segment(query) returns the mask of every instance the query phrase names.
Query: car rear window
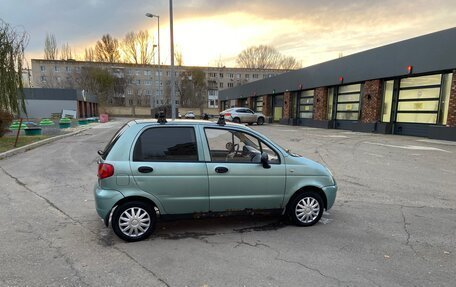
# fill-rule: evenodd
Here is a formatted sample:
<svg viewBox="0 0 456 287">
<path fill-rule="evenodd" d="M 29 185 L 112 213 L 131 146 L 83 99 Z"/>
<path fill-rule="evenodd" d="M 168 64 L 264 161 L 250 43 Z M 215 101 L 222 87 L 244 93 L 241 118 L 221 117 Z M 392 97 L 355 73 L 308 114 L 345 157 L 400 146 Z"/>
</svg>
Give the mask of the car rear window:
<svg viewBox="0 0 456 287">
<path fill-rule="evenodd" d="M 195 132 L 193 127 L 157 127 L 153 128 L 149 128 L 142 133 L 136 142 L 133 155 L 133 161 L 145 162 L 146 161 L 170 161 L 174 162 L 178 161 L 187 162 L 198 161 L 198 156 Z"/>
<path fill-rule="evenodd" d="M 100 155 L 103 160 L 106 160 L 107 157 L 112 148 L 124 132 L 128 129 L 129 125 L 127 124 L 125 124 L 117 131 L 108 143 L 105 148 L 101 153 L 99 152 Z"/>
</svg>

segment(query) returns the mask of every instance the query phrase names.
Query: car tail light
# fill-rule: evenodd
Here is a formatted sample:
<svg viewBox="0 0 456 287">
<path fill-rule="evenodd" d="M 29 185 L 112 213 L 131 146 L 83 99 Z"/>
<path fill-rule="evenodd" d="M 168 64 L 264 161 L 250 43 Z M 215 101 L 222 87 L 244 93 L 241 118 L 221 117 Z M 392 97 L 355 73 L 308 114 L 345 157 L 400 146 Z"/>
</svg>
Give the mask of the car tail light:
<svg viewBox="0 0 456 287">
<path fill-rule="evenodd" d="M 102 163 L 100 163 L 98 167 L 98 178 L 101 179 L 107 178 L 112 176 L 114 173 L 114 166 L 110 164 Z"/>
<path fill-rule="evenodd" d="M 231 113 L 225 113 L 224 116 L 226 117 L 230 117 L 231 115 Z"/>
</svg>

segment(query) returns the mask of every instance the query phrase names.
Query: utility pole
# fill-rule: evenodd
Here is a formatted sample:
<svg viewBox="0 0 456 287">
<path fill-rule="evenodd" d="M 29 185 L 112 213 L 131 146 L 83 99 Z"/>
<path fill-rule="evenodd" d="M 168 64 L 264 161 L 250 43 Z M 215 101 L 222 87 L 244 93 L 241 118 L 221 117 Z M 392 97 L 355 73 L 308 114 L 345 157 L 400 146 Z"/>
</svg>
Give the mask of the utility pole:
<svg viewBox="0 0 456 287">
<path fill-rule="evenodd" d="M 169 1 L 170 9 L 170 36 L 171 56 L 171 80 L 170 78 L 171 84 L 171 98 L 172 104 L 171 102 L 172 112 L 172 119 L 174 120 L 176 117 L 176 106 L 175 85 L 175 77 L 174 56 L 174 49 L 173 28 L 173 5 L 172 0 Z"/>
</svg>

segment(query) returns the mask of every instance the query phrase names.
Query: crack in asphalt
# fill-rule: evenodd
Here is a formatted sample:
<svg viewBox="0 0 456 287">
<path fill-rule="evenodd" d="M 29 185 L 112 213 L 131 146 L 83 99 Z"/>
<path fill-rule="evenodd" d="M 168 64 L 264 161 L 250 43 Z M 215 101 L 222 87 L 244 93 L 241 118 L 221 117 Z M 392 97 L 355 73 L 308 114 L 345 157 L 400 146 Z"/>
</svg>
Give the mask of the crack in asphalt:
<svg viewBox="0 0 456 287">
<path fill-rule="evenodd" d="M 270 246 L 266 244 L 257 242 L 253 243 L 248 242 L 243 239 L 242 234 L 241 235 L 241 241 L 236 241 L 237 245 L 232 248 L 236 248 L 242 245 L 255 248 L 264 247 L 265 247 L 273 251 L 277 254 L 274 260 L 280 261 L 285 263 L 298 265 L 308 270 L 318 274 L 322 277 L 335 281 L 336 281 L 338 286 L 341 286 L 341 284 L 346 283 L 353 283 L 349 281 L 343 281 L 335 277 L 330 276 L 320 271 L 319 269 L 310 267 L 303 263 L 282 258 L 280 258 L 281 252 Z"/>
<path fill-rule="evenodd" d="M 63 214 L 66 217 L 82 226 L 81 222 L 80 222 L 72 217 L 68 214 L 58 207 L 52 202 L 45 197 L 39 194 L 33 190 L 29 188 L 26 184 L 8 172 L 2 167 L 0 167 L 1 170 L 8 176 L 12 179 L 16 181 L 16 183 L 35 195 L 46 202 L 48 204 L 56 210 Z"/>
<path fill-rule="evenodd" d="M 236 248 L 242 245 L 246 245 L 250 247 L 258 247 L 263 246 L 272 249 L 269 245 L 262 243 L 256 242 L 253 244 L 245 241 L 242 234 L 241 235 L 241 241 L 236 241 L 237 245 L 232 248 Z"/>
<path fill-rule="evenodd" d="M 403 221 L 403 228 L 407 236 L 405 244 L 407 246 L 413 251 L 415 255 L 420 257 L 421 258 L 426 261 L 428 261 L 424 256 L 420 254 L 410 242 L 411 234 L 407 226 L 411 224 L 409 223 L 407 223 L 405 215 L 403 208 L 405 207 L 409 208 L 409 207 L 401 205 L 400 204 L 400 208 Z M 424 208 L 422 207 L 411 207 L 414 208 Z"/>
<path fill-rule="evenodd" d="M 86 282 L 82 279 L 82 276 L 77 268 L 75 268 L 74 263 L 62 252 L 61 247 L 53 246 L 53 241 L 40 236 L 39 235 L 38 240 L 41 240 L 47 243 L 49 248 L 55 250 L 59 256 L 63 258 L 65 262 L 71 269 L 75 274 L 75 278 L 76 276 L 78 280 L 83 283 L 83 286 L 92 286 Z M 80 286 L 82 285 L 77 285 Z"/>
<path fill-rule="evenodd" d="M 97 234 L 84 226 L 81 222 L 75 219 L 58 207 L 48 199 L 31 189 L 23 182 L 8 172 L 2 167 L 0 168 L 3 172 L 12 179 L 16 181 L 16 183 L 43 200 L 53 208 L 75 223 L 76 223 L 82 228 L 86 230 L 95 235 Z M 137 264 L 142 268 L 155 277 L 158 281 L 162 282 L 166 286 L 170 286 L 165 280 L 159 277 L 151 270 L 146 267 L 140 263 L 138 261 L 125 251 L 115 246 L 111 246 L 114 249 L 120 252 L 126 256 L 131 260 Z M 69 260 L 61 251 L 60 253 L 65 259 L 65 263 L 66 261 L 73 270 L 74 266 L 67 260 Z M 86 283 L 81 279 L 81 282 L 85 283 L 87 286 L 91 286 Z M 43 240 L 47 242 L 44 238 Z M 107 243 L 106 246 L 109 246 Z M 78 272 L 77 270 L 74 271 Z M 52 248 L 52 246 L 49 247 Z"/>
</svg>

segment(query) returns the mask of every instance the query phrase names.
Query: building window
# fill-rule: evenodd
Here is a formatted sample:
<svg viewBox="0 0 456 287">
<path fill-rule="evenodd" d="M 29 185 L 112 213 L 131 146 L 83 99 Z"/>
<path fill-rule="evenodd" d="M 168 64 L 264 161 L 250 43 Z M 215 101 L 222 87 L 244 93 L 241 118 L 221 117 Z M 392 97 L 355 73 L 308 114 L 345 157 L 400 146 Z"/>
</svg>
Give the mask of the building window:
<svg viewBox="0 0 456 287">
<path fill-rule="evenodd" d="M 139 76 L 140 74 L 140 70 L 136 70 L 136 75 Z"/>
<path fill-rule="evenodd" d="M 245 74 L 245 78 L 248 79 L 250 78 L 250 74 Z"/>
<path fill-rule="evenodd" d="M 60 67 L 58 66 L 54 66 L 54 71 L 56 72 L 60 72 Z"/>
<path fill-rule="evenodd" d="M 241 78 L 241 74 L 237 73 L 239 74 L 236 74 L 236 78 L 239 79 Z"/>
<path fill-rule="evenodd" d="M 252 77 L 254 79 L 258 79 L 259 78 L 259 74 L 253 74 Z"/>
<path fill-rule="evenodd" d="M 223 82 L 220 82 L 219 84 L 219 88 L 224 88 L 224 86 Z"/>
<path fill-rule="evenodd" d="M 439 74 L 426 76 L 405 78 L 400 80 L 397 101 L 397 110 L 396 121 L 404 123 L 446 124 L 448 112 L 448 106 L 452 74 Z M 384 103 L 389 95 L 384 93 Z"/>
<path fill-rule="evenodd" d="M 255 112 L 262 112 L 263 110 L 263 97 L 259 96 L 261 97 L 255 97 L 254 104 L 254 108 Z"/>
<path fill-rule="evenodd" d="M 209 73 L 209 77 L 211 78 L 215 78 L 216 77 L 216 73 Z"/>
<path fill-rule="evenodd" d="M 299 97 L 299 118 L 311 118 L 313 117 L 313 113 L 314 95 L 315 91 L 313 90 L 302 91 Z"/>
<path fill-rule="evenodd" d="M 234 86 L 234 84 L 230 82 L 230 83 L 227 84 L 227 87 L 230 88 Z"/>
<path fill-rule="evenodd" d="M 41 81 L 42 82 L 46 82 L 46 76 L 42 76 L 40 77 Z"/>
<path fill-rule="evenodd" d="M 223 78 L 224 76 L 224 74 L 223 73 L 219 73 L 219 78 Z"/>
<path fill-rule="evenodd" d="M 45 72 L 45 66 L 40 66 L 40 68 L 41 72 Z"/>
<path fill-rule="evenodd" d="M 71 67 L 70 66 L 66 66 L 66 72 L 69 72 L 67 73 L 71 72 Z"/>
<path fill-rule="evenodd" d="M 229 78 L 234 78 L 234 74 L 233 73 L 229 73 Z"/>
<path fill-rule="evenodd" d="M 336 119 L 339 120 L 355 120 L 355 121 L 359 119 L 360 98 L 361 90 L 361 84 L 354 84 L 352 85 L 348 85 L 340 86 L 338 92 L 336 110 Z"/>
</svg>

